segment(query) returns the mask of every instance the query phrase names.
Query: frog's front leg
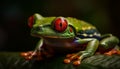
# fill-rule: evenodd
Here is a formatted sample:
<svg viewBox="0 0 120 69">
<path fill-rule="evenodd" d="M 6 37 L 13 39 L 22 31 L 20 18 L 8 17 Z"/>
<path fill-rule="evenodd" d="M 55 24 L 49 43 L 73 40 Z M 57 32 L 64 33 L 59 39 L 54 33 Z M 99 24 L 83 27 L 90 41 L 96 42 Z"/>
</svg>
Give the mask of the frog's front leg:
<svg viewBox="0 0 120 69">
<path fill-rule="evenodd" d="M 103 50 L 104 47 L 104 51 L 105 50 L 109 49 L 107 50 L 112 49 L 109 51 L 104 53 L 107 55 L 118 54 L 120 54 L 120 51 L 118 46 L 116 45 L 119 43 L 119 39 L 111 34 L 106 34 L 101 37 L 103 38 L 100 42 L 100 46 Z"/>
<path fill-rule="evenodd" d="M 88 43 L 86 49 L 83 51 L 79 51 L 78 53 L 74 54 L 69 54 L 65 57 L 67 57 L 67 59 L 64 59 L 65 64 L 66 63 L 70 63 L 72 60 L 74 65 L 78 65 L 82 62 L 80 61 L 86 57 L 92 56 L 94 54 L 98 47 L 99 43 L 100 42 L 96 39 L 94 38 L 90 38 L 80 39 L 80 38 L 74 42 L 81 44 Z"/>
<path fill-rule="evenodd" d="M 21 53 L 21 56 L 28 60 L 33 60 L 31 59 L 40 60 L 42 59 L 42 53 L 43 55 L 42 51 L 43 41 L 43 39 L 41 38 L 37 45 L 37 46 L 34 51 L 24 52 Z"/>
</svg>

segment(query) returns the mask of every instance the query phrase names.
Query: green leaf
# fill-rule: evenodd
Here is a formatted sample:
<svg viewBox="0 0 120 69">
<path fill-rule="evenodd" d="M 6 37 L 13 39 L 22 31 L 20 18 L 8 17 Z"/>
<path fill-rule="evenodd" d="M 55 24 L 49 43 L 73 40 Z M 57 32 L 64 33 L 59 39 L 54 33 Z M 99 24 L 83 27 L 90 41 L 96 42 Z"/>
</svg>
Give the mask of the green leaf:
<svg viewBox="0 0 120 69">
<path fill-rule="evenodd" d="M 20 56 L 20 52 L 1 52 L 0 55 L 0 69 L 120 69 L 120 56 L 118 55 L 107 56 L 105 55 L 95 55 L 88 58 L 84 59 L 80 65 L 78 66 L 73 66 L 73 64 L 72 63 L 68 64 L 64 64 L 63 61 L 65 57 L 65 55 L 57 56 L 55 56 L 51 58 L 45 60 L 39 61 L 32 60 L 30 61 L 25 60 L 24 58 Z"/>
</svg>

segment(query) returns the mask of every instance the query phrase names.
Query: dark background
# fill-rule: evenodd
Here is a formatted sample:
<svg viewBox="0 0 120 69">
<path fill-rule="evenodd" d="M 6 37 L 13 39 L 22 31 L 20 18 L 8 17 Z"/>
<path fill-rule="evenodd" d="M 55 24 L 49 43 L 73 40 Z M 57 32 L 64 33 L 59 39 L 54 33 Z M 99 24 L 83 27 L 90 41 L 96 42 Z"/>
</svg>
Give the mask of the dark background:
<svg viewBox="0 0 120 69">
<path fill-rule="evenodd" d="M 27 18 L 35 13 L 39 13 L 44 16 L 68 16 L 77 18 L 89 22 L 97 27 L 99 31 L 103 34 L 107 33 L 111 33 L 116 36 L 120 38 L 120 4 L 119 0 L 1 0 L 0 3 L 0 15 L 1 19 L 0 26 L 0 51 L 26 51 L 34 49 L 36 44 L 39 39 L 34 37 L 30 36 L 30 30 L 28 26 L 27 25 Z"/>
</svg>

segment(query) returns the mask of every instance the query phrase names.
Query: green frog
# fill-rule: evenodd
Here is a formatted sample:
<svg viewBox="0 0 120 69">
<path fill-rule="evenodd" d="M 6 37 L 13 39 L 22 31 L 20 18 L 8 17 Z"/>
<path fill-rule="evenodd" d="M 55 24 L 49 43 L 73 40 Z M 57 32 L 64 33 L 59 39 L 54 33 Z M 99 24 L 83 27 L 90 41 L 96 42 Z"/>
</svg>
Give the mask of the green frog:
<svg viewBox="0 0 120 69">
<path fill-rule="evenodd" d="M 62 61 L 67 64 L 72 62 L 74 66 L 75 65 L 80 65 L 82 60 L 87 57 L 89 57 L 93 55 L 98 51 L 99 53 L 103 53 L 109 55 L 116 54 L 120 54 L 120 51 L 118 46 L 116 45 L 119 43 L 119 39 L 111 34 L 109 34 L 101 35 L 98 30 L 97 30 L 95 26 L 94 26 L 89 23 L 82 20 L 79 20 L 75 18 L 69 17 L 61 17 L 63 16 L 55 17 L 44 17 L 41 15 L 37 13 L 35 13 L 35 14 L 29 17 L 28 21 L 28 25 L 31 29 L 31 35 L 36 37 L 40 38 L 40 41 L 38 42 L 34 51 L 24 52 L 21 53 L 21 54 L 26 60 L 30 60 L 34 59 L 38 60 L 42 60 L 46 58 L 51 57 L 56 54 L 57 55 L 62 54 L 66 54 L 66 58 Z"/>
</svg>

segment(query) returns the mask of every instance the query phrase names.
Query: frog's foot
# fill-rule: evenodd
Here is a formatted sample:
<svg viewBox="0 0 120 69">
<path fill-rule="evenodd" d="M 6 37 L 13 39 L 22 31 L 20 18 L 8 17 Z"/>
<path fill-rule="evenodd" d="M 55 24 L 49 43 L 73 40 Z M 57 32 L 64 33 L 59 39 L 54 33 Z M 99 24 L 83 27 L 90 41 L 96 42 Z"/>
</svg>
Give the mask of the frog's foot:
<svg viewBox="0 0 120 69">
<path fill-rule="evenodd" d="M 41 52 L 36 52 L 31 51 L 27 52 L 21 52 L 23 53 L 19 54 L 27 60 L 33 60 L 31 59 L 40 60 L 44 59 L 40 56 L 42 55 Z"/>
<path fill-rule="evenodd" d="M 110 55 L 116 54 L 120 55 L 120 50 L 113 49 L 103 54 L 107 55 L 112 56 Z"/>
<path fill-rule="evenodd" d="M 67 56 L 66 54 L 66 59 L 64 59 L 64 63 L 68 64 L 69 63 L 72 61 L 73 61 L 73 65 L 80 65 L 81 62 L 80 57 L 79 55 L 75 54 L 68 54 Z"/>
</svg>

